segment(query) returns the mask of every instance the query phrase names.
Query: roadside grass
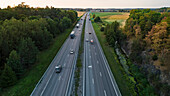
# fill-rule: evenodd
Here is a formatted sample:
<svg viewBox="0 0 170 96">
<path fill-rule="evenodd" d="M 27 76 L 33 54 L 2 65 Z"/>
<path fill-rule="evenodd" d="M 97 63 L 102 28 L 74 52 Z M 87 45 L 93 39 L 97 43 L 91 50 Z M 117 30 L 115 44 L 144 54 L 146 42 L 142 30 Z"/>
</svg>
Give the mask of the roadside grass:
<svg viewBox="0 0 170 96">
<path fill-rule="evenodd" d="M 121 70 L 122 70 L 124 69 L 120 66 L 122 65 L 120 64 L 116 54 L 113 47 L 110 47 L 107 43 L 104 33 L 105 32 L 101 32 L 100 29 L 100 23 L 95 23 L 92 21 L 93 26 L 99 41 L 101 45 L 105 55 L 107 59 L 112 72 L 114 76 L 119 88 L 122 95 L 123 96 L 131 96 L 129 92 L 130 92 L 128 87 L 127 84 L 128 86 L 126 79 L 125 79 L 123 74 Z"/>
<path fill-rule="evenodd" d="M 29 96 L 35 87 L 35 86 L 42 76 L 46 70 L 57 53 L 64 42 L 65 40 L 68 36 L 72 29 L 72 28 L 68 29 L 67 28 L 66 32 L 63 33 L 57 36 L 58 37 L 54 39 L 48 49 L 45 50 L 40 52 L 37 56 L 37 60 L 36 64 L 31 67 L 22 78 L 22 79 L 19 80 L 16 85 L 13 86 L 5 89 L 3 93 L 0 93 L 3 96 Z"/>
</svg>

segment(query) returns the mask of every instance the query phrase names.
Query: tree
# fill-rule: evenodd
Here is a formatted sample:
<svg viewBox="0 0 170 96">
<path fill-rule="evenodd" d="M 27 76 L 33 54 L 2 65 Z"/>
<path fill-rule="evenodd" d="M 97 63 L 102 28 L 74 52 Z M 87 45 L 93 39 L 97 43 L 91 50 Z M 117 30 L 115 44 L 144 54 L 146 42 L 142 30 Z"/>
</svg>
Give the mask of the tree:
<svg viewBox="0 0 170 96">
<path fill-rule="evenodd" d="M 28 68 L 30 66 L 34 63 L 35 63 L 36 59 L 36 57 L 38 50 L 36 46 L 35 47 L 34 43 L 31 38 L 26 38 L 28 39 L 21 39 L 18 49 L 19 54 L 21 58 L 21 64 L 26 68 Z"/>
<path fill-rule="evenodd" d="M 133 28 L 135 31 L 135 37 L 137 38 L 141 38 L 141 29 L 139 25 L 135 25 Z"/>
<path fill-rule="evenodd" d="M 148 20 L 145 25 L 144 31 L 146 32 L 144 33 L 148 33 L 148 30 L 149 32 L 152 28 L 152 24 L 153 25 L 151 21 L 152 20 Z"/>
<path fill-rule="evenodd" d="M 69 10 L 68 12 L 67 10 L 68 18 L 72 19 L 71 20 L 73 24 L 77 19 L 77 12 L 72 10 Z"/>
<path fill-rule="evenodd" d="M 98 15 L 94 20 L 94 22 L 102 22 L 102 21 Z"/>
<path fill-rule="evenodd" d="M 55 21 L 51 19 L 48 19 L 48 21 L 47 19 L 48 25 L 47 30 L 53 35 L 54 39 L 57 35 L 58 34 L 60 33 L 59 26 L 58 28 L 59 24 L 58 20 Z"/>
<path fill-rule="evenodd" d="M 144 48 L 143 44 L 140 42 L 142 40 L 138 39 L 134 39 L 131 47 L 131 51 L 132 51 L 130 55 L 130 59 L 133 61 L 135 61 L 140 64 L 142 63 L 142 59 L 141 55 L 140 55 Z"/>
<path fill-rule="evenodd" d="M 94 13 L 93 16 L 94 19 L 96 17 Z"/>
<path fill-rule="evenodd" d="M 63 18 L 60 22 L 60 28 L 61 32 L 62 32 L 66 31 L 64 30 L 70 27 L 71 25 L 71 19 L 67 18 L 68 17 L 63 17 Z"/>
<path fill-rule="evenodd" d="M 0 86 L 3 87 L 7 87 L 12 85 L 16 83 L 17 79 L 15 73 L 12 69 L 11 67 L 6 64 L 5 65 L 4 71 L 3 69 L 1 76 L 0 77 Z"/>
<path fill-rule="evenodd" d="M 148 34 L 145 39 L 146 43 L 147 41 L 148 47 L 150 45 L 154 50 L 155 48 L 156 53 L 160 53 L 166 49 L 168 48 L 168 44 L 167 44 L 169 39 L 168 38 L 169 35 L 167 31 L 167 26 L 168 26 L 166 22 L 161 22 L 161 23 L 154 26 L 153 26 L 151 31 L 149 32 L 148 33 Z"/>
<path fill-rule="evenodd" d="M 20 62 L 20 57 L 15 50 L 12 50 L 10 54 L 8 59 L 7 60 L 7 65 L 11 67 L 14 72 L 15 72 L 17 77 L 21 76 L 23 73 L 23 67 Z"/>
<path fill-rule="evenodd" d="M 126 22 L 125 29 L 125 33 L 129 39 L 131 36 L 134 36 L 134 32 L 132 31 L 134 31 L 133 28 L 133 27 L 136 23 L 134 19 L 132 18 L 128 18 Z"/>
</svg>

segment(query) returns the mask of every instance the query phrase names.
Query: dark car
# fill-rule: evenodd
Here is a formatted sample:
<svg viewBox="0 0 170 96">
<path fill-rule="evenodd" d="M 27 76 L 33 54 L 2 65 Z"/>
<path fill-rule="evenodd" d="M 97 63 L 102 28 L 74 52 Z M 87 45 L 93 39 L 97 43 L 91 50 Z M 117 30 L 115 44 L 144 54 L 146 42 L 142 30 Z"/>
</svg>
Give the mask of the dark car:
<svg viewBox="0 0 170 96">
<path fill-rule="evenodd" d="M 60 65 L 58 65 L 55 67 L 56 73 L 60 73 L 62 69 L 62 66 Z"/>
<path fill-rule="evenodd" d="M 90 43 L 93 44 L 93 40 L 91 40 Z"/>
</svg>

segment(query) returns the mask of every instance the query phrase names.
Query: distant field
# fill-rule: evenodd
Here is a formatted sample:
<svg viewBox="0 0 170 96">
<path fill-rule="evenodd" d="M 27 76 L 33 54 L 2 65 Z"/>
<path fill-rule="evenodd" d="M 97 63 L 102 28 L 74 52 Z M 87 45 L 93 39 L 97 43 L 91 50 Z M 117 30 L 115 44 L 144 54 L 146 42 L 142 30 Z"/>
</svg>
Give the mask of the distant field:
<svg viewBox="0 0 170 96">
<path fill-rule="evenodd" d="M 92 12 L 92 14 L 96 14 L 94 15 L 102 17 L 104 16 L 113 15 L 121 15 L 121 13 L 117 12 Z"/>
<path fill-rule="evenodd" d="M 78 15 L 78 17 L 82 16 L 85 12 L 86 11 L 77 11 Z"/>
<path fill-rule="evenodd" d="M 91 13 L 97 15 L 95 16 L 100 16 L 102 20 L 108 23 L 112 23 L 112 22 L 116 21 L 120 22 L 123 27 L 125 24 L 126 19 L 128 19 L 129 15 L 129 13 L 125 13 L 115 12 L 93 12 Z"/>
</svg>

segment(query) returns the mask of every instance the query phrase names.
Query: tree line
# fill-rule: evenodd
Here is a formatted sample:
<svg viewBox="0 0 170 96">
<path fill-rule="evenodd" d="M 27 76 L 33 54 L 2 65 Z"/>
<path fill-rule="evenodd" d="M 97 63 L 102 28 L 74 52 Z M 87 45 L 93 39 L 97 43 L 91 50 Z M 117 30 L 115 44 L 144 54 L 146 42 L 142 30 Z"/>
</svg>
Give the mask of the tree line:
<svg viewBox="0 0 170 96">
<path fill-rule="evenodd" d="M 133 83 L 129 81 L 129 86 L 133 86 L 134 87 L 137 93 L 134 94 L 142 96 L 145 95 L 150 95 L 163 94 L 166 96 L 168 96 L 170 88 L 166 83 L 162 83 L 159 77 L 159 72 L 152 73 L 151 70 L 146 71 L 142 72 L 142 70 L 144 70 L 142 66 L 145 64 L 149 64 L 149 62 L 152 62 L 159 59 L 161 63 L 161 65 L 166 66 L 168 70 L 170 67 L 168 58 L 170 58 L 170 13 L 167 12 L 161 13 L 147 9 L 142 9 L 144 10 L 138 9 L 134 9 L 130 11 L 130 13 L 129 17 L 126 21 L 124 28 L 120 28 L 120 23 L 116 21 L 110 24 L 107 24 L 104 29 L 104 35 L 105 33 L 107 43 L 111 46 L 114 47 L 116 42 L 120 45 L 126 45 L 126 47 L 130 47 L 130 51 L 131 51 L 129 56 L 130 60 L 128 60 L 129 71 L 134 78 L 135 78 L 138 83 L 134 86 Z M 143 56 L 143 52 L 148 52 L 149 55 L 145 56 Z M 129 89 L 133 92 L 134 89 Z M 95 17 L 95 15 L 92 16 Z M 134 64 L 131 63 L 133 62 Z"/>
<path fill-rule="evenodd" d="M 130 55 L 130 56 L 132 60 L 137 62 L 138 63 L 142 63 L 141 52 L 144 50 L 150 49 L 151 52 L 152 50 L 153 55 L 161 55 L 162 59 L 166 56 L 162 56 L 168 54 L 164 54 L 170 49 L 169 39 L 170 40 L 169 36 L 170 28 L 170 13 L 162 13 L 162 14 L 158 12 L 152 11 L 148 9 L 143 10 L 135 9 L 137 10 L 132 10 L 130 13 L 130 15 L 126 22 L 125 28 L 125 32 L 124 32 L 127 36 L 128 40 L 134 37 L 137 38 L 133 40 L 132 48 L 132 52 Z M 138 59 L 135 58 L 137 57 Z"/>
<path fill-rule="evenodd" d="M 25 72 L 29 68 L 36 62 L 36 57 L 38 52 L 48 48 L 53 38 L 57 38 L 58 35 L 62 33 L 67 29 L 71 27 L 73 23 L 77 20 L 77 13 L 76 11 L 68 10 L 68 11 L 55 8 L 51 7 L 50 9 L 49 7 L 43 8 L 33 8 L 27 7 L 23 5 L 24 6 L 17 6 L 13 8 L 9 7 L 4 9 L 0 9 L 0 70 L 1 68 L 0 75 L 0 87 L 2 88 L 10 86 L 16 83 L 18 79 L 20 79 Z"/>
<path fill-rule="evenodd" d="M 168 90 L 170 90 L 170 85 L 169 87 L 165 81 L 164 84 L 161 80 L 160 75 L 160 71 L 158 71 L 154 72 L 151 67 L 146 70 L 145 65 L 153 66 L 155 66 L 151 64 L 156 60 L 158 60 L 159 61 L 161 66 L 165 66 L 168 70 L 170 68 L 168 58 L 170 58 L 170 13 L 167 12 L 161 13 L 147 9 L 142 9 L 144 10 L 138 9 L 133 9 L 135 10 L 131 10 L 130 13 L 129 17 L 126 22 L 123 32 L 126 36 L 126 37 L 125 41 L 129 41 L 129 45 L 131 45 L 130 49 L 131 53 L 130 53 L 129 57 L 138 67 L 139 65 L 140 70 L 145 76 L 149 82 L 149 84 L 153 86 L 154 88 L 154 92 L 160 95 L 161 94 L 167 96 L 170 94 Z M 145 92 L 149 92 L 151 89 L 145 90 Z M 161 74 L 166 72 L 167 71 L 162 71 Z M 146 85 L 145 81 L 142 85 Z M 138 87 L 141 88 L 143 87 Z"/>
</svg>

